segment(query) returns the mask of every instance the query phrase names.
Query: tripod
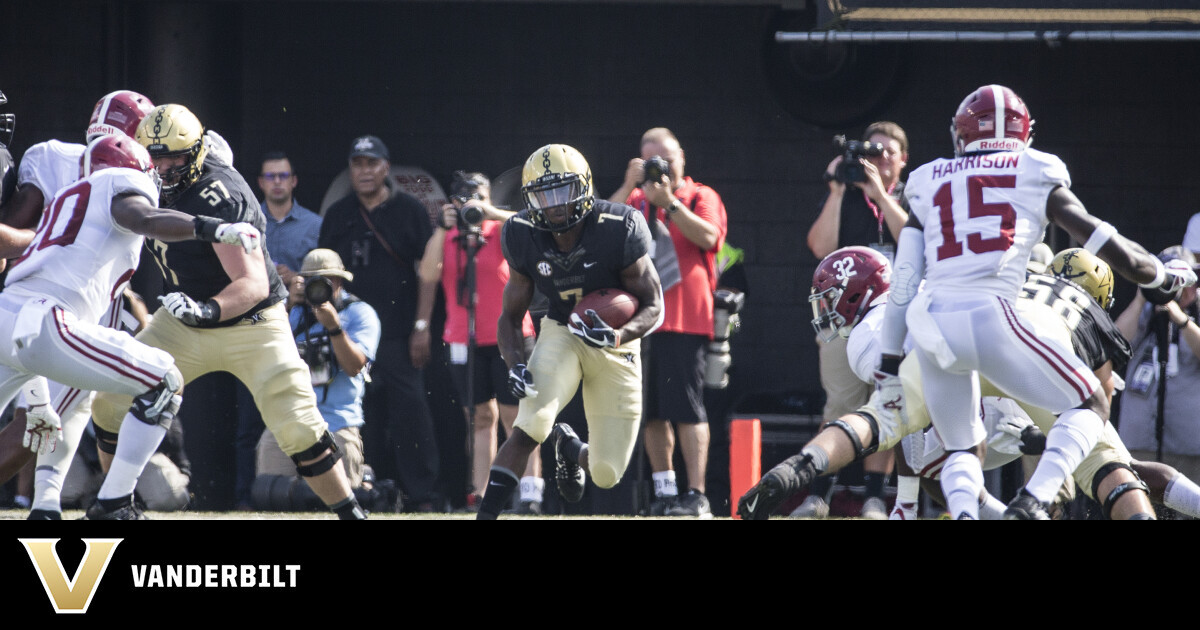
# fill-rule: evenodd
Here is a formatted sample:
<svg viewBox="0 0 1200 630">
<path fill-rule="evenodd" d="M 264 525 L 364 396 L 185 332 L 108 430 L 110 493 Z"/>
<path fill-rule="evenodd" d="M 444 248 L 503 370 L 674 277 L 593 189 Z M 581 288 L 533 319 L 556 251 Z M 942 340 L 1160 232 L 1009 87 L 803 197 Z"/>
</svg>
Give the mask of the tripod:
<svg viewBox="0 0 1200 630">
<path fill-rule="evenodd" d="M 467 410 L 466 459 L 470 473 L 466 476 L 467 494 L 474 494 L 476 490 L 473 480 L 474 464 L 475 407 L 474 400 L 475 377 L 474 370 L 476 350 L 477 271 L 476 258 L 478 251 L 486 242 L 478 227 L 461 229 L 457 238 L 460 250 L 465 253 L 465 262 L 461 276 L 458 280 L 458 304 L 465 307 L 467 311 L 467 328 L 468 336 L 466 370 L 465 396 L 464 405 Z"/>
<path fill-rule="evenodd" d="M 1154 325 L 1157 338 L 1158 361 L 1157 404 L 1154 430 L 1156 443 L 1156 461 L 1163 462 L 1163 441 L 1166 387 L 1170 342 L 1174 326 L 1170 321 L 1169 311 L 1163 310 L 1154 313 Z"/>
</svg>

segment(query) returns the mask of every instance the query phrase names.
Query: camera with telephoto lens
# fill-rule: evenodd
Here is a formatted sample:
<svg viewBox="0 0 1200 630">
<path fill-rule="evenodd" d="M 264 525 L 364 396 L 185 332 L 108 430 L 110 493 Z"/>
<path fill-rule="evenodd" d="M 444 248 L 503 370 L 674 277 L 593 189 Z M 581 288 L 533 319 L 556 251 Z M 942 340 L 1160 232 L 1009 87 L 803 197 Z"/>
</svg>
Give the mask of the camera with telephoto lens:
<svg viewBox="0 0 1200 630">
<path fill-rule="evenodd" d="M 664 158 L 656 155 L 644 161 L 643 178 L 643 183 L 648 182 L 660 182 L 663 175 L 669 175 L 670 169 L 670 165 Z"/>
<path fill-rule="evenodd" d="M 470 206 L 464 205 L 471 200 L 480 200 L 481 197 L 477 192 L 470 195 L 456 195 L 451 198 L 458 203 L 458 226 L 460 230 L 474 229 L 478 229 L 481 225 L 484 219 L 484 212 L 479 206 L 475 205 Z"/>
<path fill-rule="evenodd" d="M 320 305 L 330 301 L 333 297 L 333 286 L 331 281 L 327 278 L 320 276 L 312 276 L 305 279 L 304 290 L 304 294 L 306 302 L 311 305 Z"/>
<path fill-rule="evenodd" d="M 860 160 L 865 157 L 877 156 L 882 155 L 885 149 L 884 144 L 845 139 L 845 135 L 838 135 L 833 138 L 834 146 L 843 152 L 843 159 L 837 166 L 832 178 L 844 184 L 851 184 L 857 182 L 865 182 L 867 178 L 864 167 Z M 825 177 L 826 182 L 831 179 L 827 173 Z"/>
<path fill-rule="evenodd" d="M 740 317 L 738 313 L 744 305 L 745 293 L 727 289 L 718 289 L 714 294 L 714 334 L 706 349 L 704 372 L 704 386 L 713 389 L 725 389 L 729 384 L 728 372 L 731 362 L 729 338 L 740 329 Z"/>
</svg>

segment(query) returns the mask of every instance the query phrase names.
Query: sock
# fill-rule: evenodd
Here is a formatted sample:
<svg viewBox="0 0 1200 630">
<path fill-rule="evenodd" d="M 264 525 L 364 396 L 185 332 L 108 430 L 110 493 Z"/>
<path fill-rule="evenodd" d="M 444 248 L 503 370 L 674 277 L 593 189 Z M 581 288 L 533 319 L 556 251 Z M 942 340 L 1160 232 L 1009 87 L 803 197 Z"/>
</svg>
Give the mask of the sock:
<svg viewBox="0 0 1200 630">
<path fill-rule="evenodd" d="M 38 509 L 57 512 L 61 512 L 61 492 L 64 475 L 51 466 L 38 466 L 35 472 L 33 509 Z"/>
<path fill-rule="evenodd" d="M 131 414 L 127 414 L 118 434 L 117 449 L 110 469 L 97 495 L 99 499 L 110 499 L 132 494 L 138 478 L 161 442 L 167 431 L 165 427 L 143 423 Z"/>
<path fill-rule="evenodd" d="M 490 471 L 488 484 L 480 504 L 476 520 L 496 520 L 499 514 L 508 506 L 512 496 L 520 481 L 516 474 L 502 467 L 493 466 Z"/>
<path fill-rule="evenodd" d="M 815 445 L 808 445 L 801 449 L 801 454 L 810 456 L 818 475 L 822 474 L 829 468 L 829 457 L 826 451 L 822 447 Z M 816 486 L 816 480 L 811 486 Z"/>
<path fill-rule="evenodd" d="M 355 496 L 352 493 L 349 497 L 334 505 L 329 506 L 332 511 L 337 514 L 340 520 L 367 520 L 366 514 L 357 501 Z"/>
<path fill-rule="evenodd" d="M 678 495 L 678 491 L 675 471 L 669 470 L 660 472 L 653 472 L 652 477 L 655 495 L 658 498 L 673 497 Z"/>
<path fill-rule="evenodd" d="M 1104 422 L 1093 411 L 1082 409 L 1072 409 L 1062 413 L 1047 435 L 1046 448 L 1037 467 L 1024 488 L 1040 502 L 1049 503 L 1056 497 L 1061 486 L 1095 445 L 1104 427 Z"/>
<path fill-rule="evenodd" d="M 834 475 L 828 476 L 818 476 L 809 486 L 809 496 L 816 496 L 823 500 L 827 500 L 833 484 Z"/>
<path fill-rule="evenodd" d="M 979 515 L 982 520 L 1002 520 L 1004 511 L 1006 510 L 1006 505 L 998 499 L 985 491 L 979 507 Z"/>
<path fill-rule="evenodd" d="M 941 484 L 949 513 L 954 520 L 964 514 L 974 520 L 979 520 L 979 496 L 984 484 L 981 462 L 972 452 L 954 451 L 947 457 L 941 471 Z"/>
<path fill-rule="evenodd" d="M 1168 507 L 1194 518 L 1200 518 L 1200 488 L 1184 475 L 1180 474 L 1170 480 L 1164 492 L 1164 504 Z"/>
<path fill-rule="evenodd" d="M 530 476 L 526 476 L 521 478 L 519 485 L 520 489 L 520 498 L 522 502 L 542 502 L 543 498 L 545 481 L 540 477 Z"/>
<path fill-rule="evenodd" d="M 888 475 L 881 472 L 864 472 L 865 496 L 869 498 L 872 497 L 882 497 L 884 483 L 886 482 Z"/>
</svg>

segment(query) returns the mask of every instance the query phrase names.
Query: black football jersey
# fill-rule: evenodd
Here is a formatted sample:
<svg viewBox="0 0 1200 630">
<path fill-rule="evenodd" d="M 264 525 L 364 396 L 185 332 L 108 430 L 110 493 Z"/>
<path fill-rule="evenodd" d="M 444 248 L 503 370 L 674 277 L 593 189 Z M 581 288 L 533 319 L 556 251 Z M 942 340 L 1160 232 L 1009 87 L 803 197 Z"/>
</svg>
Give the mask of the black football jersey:
<svg viewBox="0 0 1200 630">
<path fill-rule="evenodd" d="M 1040 274 L 1030 274 L 1023 286 L 1019 298 L 1037 302 L 1050 306 L 1064 321 L 1072 333 L 1072 343 L 1076 355 L 1094 371 L 1111 359 L 1116 373 L 1123 373 L 1131 355 L 1130 345 L 1122 335 L 1109 315 L 1083 288 L 1068 280 Z"/>
<path fill-rule="evenodd" d="M 225 222 L 244 222 L 254 225 L 261 233 L 265 233 L 266 222 L 259 203 L 249 186 L 236 170 L 220 161 L 210 159 L 205 161 L 201 177 L 170 204 L 165 206 L 194 216 L 209 216 Z M 181 291 L 197 302 L 203 302 L 215 296 L 231 282 L 231 278 L 226 274 L 211 243 L 193 240 L 169 243 L 147 238 L 145 244 L 163 272 L 166 293 Z M 259 240 L 263 250 L 269 287 L 268 297 L 247 312 L 252 313 L 286 299 L 287 292 L 266 249 L 265 240 Z M 239 318 L 227 319 L 221 325 L 230 325 L 237 322 Z M 229 318 L 230 313 L 222 313 L 222 318 Z"/>
<path fill-rule="evenodd" d="M 585 295 L 601 288 L 622 288 L 620 272 L 648 252 L 651 241 L 649 229 L 641 213 L 629 206 L 596 199 L 593 208 L 582 220 L 583 227 L 579 240 L 569 252 L 557 249 L 552 233 L 535 227 L 527 220 L 527 210 L 512 217 L 503 225 L 502 238 L 503 252 L 511 269 L 531 278 L 537 290 L 549 299 L 548 317 L 565 325 L 576 302 Z"/>
</svg>

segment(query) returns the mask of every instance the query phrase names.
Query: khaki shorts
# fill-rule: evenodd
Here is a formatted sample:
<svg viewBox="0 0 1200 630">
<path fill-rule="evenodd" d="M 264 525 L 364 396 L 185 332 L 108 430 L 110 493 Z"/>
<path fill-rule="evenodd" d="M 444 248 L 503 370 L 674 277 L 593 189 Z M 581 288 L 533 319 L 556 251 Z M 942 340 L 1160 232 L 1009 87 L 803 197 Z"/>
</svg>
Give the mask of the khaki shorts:
<svg viewBox="0 0 1200 630">
<path fill-rule="evenodd" d="M 601 488 L 613 487 L 620 480 L 631 458 L 638 433 L 642 411 L 642 376 L 639 340 L 630 341 L 617 348 L 596 348 L 569 332 L 566 327 L 548 318 L 543 318 L 539 335 L 528 364 L 538 394 L 521 399 L 515 425 L 539 443 L 546 440 L 560 411 L 574 396 L 582 381 L 583 402 L 588 429 L 589 471 L 594 483 Z"/>
<path fill-rule="evenodd" d="M 346 427 L 332 434 L 342 456 L 340 461 L 348 477 L 352 489 L 360 487 L 362 483 L 364 468 L 363 443 L 358 427 Z M 296 463 L 280 449 L 271 431 L 264 431 L 256 447 L 256 476 L 270 475 L 297 476 Z"/>
<path fill-rule="evenodd" d="M 823 412 L 823 418 L 827 421 L 832 421 L 856 410 L 866 404 L 874 388 L 872 384 L 864 383 L 853 371 L 847 358 L 847 340 L 839 336 L 826 343 L 817 338 L 819 352 L 819 370 L 821 383 L 826 395 L 826 401 Z"/>
<path fill-rule="evenodd" d="M 147 345 L 164 350 L 172 356 L 186 383 L 210 372 L 227 371 L 240 380 L 253 395 L 266 426 L 275 436 L 284 452 L 290 455 L 304 451 L 317 443 L 328 427 L 319 413 L 307 366 L 299 356 L 283 305 L 277 304 L 260 311 L 257 321 L 245 320 L 235 325 L 221 328 L 193 328 L 185 325 L 162 308 L 157 310 L 147 326 L 135 338 Z M 93 404 L 93 418 L 100 428 L 116 434 L 133 400 L 129 395 L 98 393 Z"/>
</svg>

